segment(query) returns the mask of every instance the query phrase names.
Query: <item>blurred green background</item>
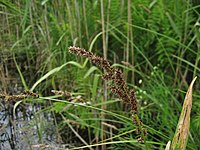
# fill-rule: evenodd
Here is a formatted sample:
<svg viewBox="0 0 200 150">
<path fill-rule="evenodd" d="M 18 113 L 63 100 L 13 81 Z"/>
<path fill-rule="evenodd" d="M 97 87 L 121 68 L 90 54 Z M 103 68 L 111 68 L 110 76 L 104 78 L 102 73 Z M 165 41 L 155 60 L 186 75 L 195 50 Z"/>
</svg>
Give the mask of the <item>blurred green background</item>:
<svg viewBox="0 0 200 150">
<path fill-rule="evenodd" d="M 147 142 L 149 149 L 164 149 L 168 141 L 172 140 L 181 110 L 185 94 L 189 84 L 194 77 L 198 77 L 194 86 L 193 105 L 191 115 L 190 133 L 188 140 L 187 150 L 195 150 L 200 149 L 200 113 L 199 88 L 200 66 L 199 62 L 200 58 L 200 4 L 199 0 L 133 0 L 15 0 L 0 0 L 0 77 L 1 93 L 14 94 L 30 89 L 38 93 L 46 99 L 52 95 L 50 91 L 53 89 L 71 92 L 74 96 L 80 96 L 89 103 L 86 104 L 69 105 L 63 97 L 58 103 L 50 97 L 48 107 L 39 111 L 49 111 L 56 114 L 57 129 L 63 143 L 70 143 L 71 147 L 77 147 L 78 150 L 83 146 L 89 147 L 94 144 L 99 144 L 99 146 L 94 146 L 90 149 L 94 148 L 120 149 L 145 149 L 145 145 L 137 143 L 135 132 L 135 127 L 131 119 L 131 114 L 128 107 L 124 104 L 104 86 L 101 78 L 102 70 L 96 68 L 88 61 L 83 58 L 76 57 L 68 52 L 68 46 L 75 46 L 84 48 L 100 56 L 107 58 L 112 65 L 123 70 L 124 77 L 127 82 L 129 88 L 134 88 L 140 109 L 139 115 L 148 131 Z M 41 103 L 41 100 L 37 101 L 33 103 Z"/>
</svg>

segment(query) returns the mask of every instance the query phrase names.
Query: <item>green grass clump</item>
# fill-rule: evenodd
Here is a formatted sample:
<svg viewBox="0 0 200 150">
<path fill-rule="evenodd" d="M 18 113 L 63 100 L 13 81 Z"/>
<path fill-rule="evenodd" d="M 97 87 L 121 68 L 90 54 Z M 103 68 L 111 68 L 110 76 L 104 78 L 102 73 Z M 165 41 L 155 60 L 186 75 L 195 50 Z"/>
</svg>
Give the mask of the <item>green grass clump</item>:
<svg viewBox="0 0 200 150">
<path fill-rule="evenodd" d="M 72 148 L 77 149 L 82 146 L 103 148 L 112 149 L 134 149 L 138 147 L 145 150 L 145 145 L 138 143 L 135 139 L 140 137 L 136 134 L 136 128 L 130 116 L 138 111 L 138 116 L 143 123 L 143 127 L 148 131 L 146 143 L 150 149 L 164 149 L 167 142 L 173 138 L 184 100 L 184 97 L 190 82 L 195 76 L 199 77 L 200 71 L 199 61 L 200 56 L 199 7 L 198 0 L 188 1 L 177 0 L 176 3 L 172 0 L 166 1 L 162 0 L 156 1 L 143 0 L 127 1 L 122 0 L 102 1 L 75 0 L 59 1 L 34 1 L 28 0 L 22 1 L 0 0 L 0 16 L 1 20 L 0 29 L 0 92 L 4 95 L 16 95 L 28 90 L 39 93 L 40 98 L 32 101 L 39 105 L 44 99 L 50 106 L 41 111 L 50 111 L 55 112 L 57 133 L 61 134 L 64 143 L 69 143 Z M 124 80 L 127 86 L 127 92 L 126 96 L 128 104 L 120 103 L 119 97 L 123 99 L 118 86 L 110 80 L 106 81 L 99 78 L 106 72 L 110 74 L 109 70 L 104 71 L 89 63 L 87 59 L 76 57 L 67 52 L 69 45 L 83 47 L 94 54 L 102 56 L 112 64 L 111 68 L 117 68 L 123 72 Z M 193 102 L 191 114 L 190 132 L 186 149 L 191 150 L 200 148 L 199 142 L 200 136 L 199 131 L 200 127 L 199 122 L 200 118 L 199 105 L 199 79 L 194 86 Z M 51 90 L 68 91 L 74 97 L 80 97 L 85 103 L 70 101 L 64 96 L 52 96 Z M 134 89 L 135 99 L 137 99 L 137 109 L 129 107 L 130 93 L 129 89 Z M 112 89 L 117 92 L 118 97 L 107 88 L 109 84 L 113 85 Z M 16 106 L 24 104 L 19 102 Z M 25 102 L 30 103 L 31 99 Z"/>
</svg>

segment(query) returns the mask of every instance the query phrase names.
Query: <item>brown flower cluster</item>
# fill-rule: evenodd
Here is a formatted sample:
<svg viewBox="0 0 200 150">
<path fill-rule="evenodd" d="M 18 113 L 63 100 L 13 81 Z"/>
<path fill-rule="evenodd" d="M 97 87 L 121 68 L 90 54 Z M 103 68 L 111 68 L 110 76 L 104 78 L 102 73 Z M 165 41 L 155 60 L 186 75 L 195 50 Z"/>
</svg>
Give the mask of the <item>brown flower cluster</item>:
<svg viewBox="0 0 200 150">
<path fill-rule="evenodd" d="M 51 90 L 52 93 L 56 95 L 59 95 L 63 97 L 68 101 L 70 101 L 68 102 L 74 101 L 82 103 L 85 103 L 86 101 L 82 99 L 80 95 L 75 97 L 72 96 L 70 92 L 66 91 L 58 90 Z"/>
<path fill-rule="evenodd" d="M 68 91 L 64 91 L 58 90 L 60 91 L 56 90 L 51 90 L 52 93 L 56 95 L 61 95 L 65 97 L 71 97 L 72 96 L 71 93 L 67 92 Z"/>
<path fill-rule="evenodd" d="M 112 83 L 110 88 L 112 92 L 118 96 L 124 102 L 129 104 L 131 109 L 133 121 L 134 123 L 137 127 L 139 126 L 136 120 L 135 115 L 136 114 L 138 114 L 138 108 L 136 98 L 134 92 L 134 90 L 130 90 L 130 93 L 127 87 L 126 83 L 124 79 L 121 71 L 112 67 L 108 61 L 108 60 L 105 59 L 101 57 L 97 56 L 91 52 L 89 52 L 84 49 L 77 47 L 69 47 L 69 52 L 74 54 L 88 58 L 93 63 L 103 69 L 104 69 L 104 73 L 102 76 L 104 80 L 109 80 L 113 81 L 110 83 Z M 138 132 L 140 133 L 143 131 L 139 131 L 139 128 L 138 127 Z M 142 123 L 140 120 L 140 125 L 142 125 Z"/>
<path fill-rule="evenodd" d="M 93 63 L 98 66 L 105 70 L 105 72 L 102 76 L 104 80 L 109 80 L 113 81 L 113 86 L 110 87 L 112 92 L 116 94 L 126 103 L 130 103 L 131 102 L 131 98 L 130 98 L 128 90 L 121 71 L 113 68 L 107 60 L 101 57 L 97 56 L 91 52 L 86 51 L 85 49 L 74 47 L 70 47 L 69 50 L 69 52 L 73 53 L 79 56 L 83 56 L 87 58 L 93 62 L 91 63 Z M 137 108 L 137 106 L 135 106 L 131 108 Z M 136 100 L 135 102 L 132 104 L 136 104 Z M 133 98 L 134 100 L 136 99 L 134 98 Z"/>
<path fill-rule="evenodd" d="M 39 98 L 39 95 L 36 93 L 34 93 L 30 91 L 24 91 L 24 92 L 18 95 L 12 95 L 0 94 L 0 98 L 5 99 L 7 101 L 18 101 L 26 98 L 30 96 L 31 97 Z"/>
</svg>

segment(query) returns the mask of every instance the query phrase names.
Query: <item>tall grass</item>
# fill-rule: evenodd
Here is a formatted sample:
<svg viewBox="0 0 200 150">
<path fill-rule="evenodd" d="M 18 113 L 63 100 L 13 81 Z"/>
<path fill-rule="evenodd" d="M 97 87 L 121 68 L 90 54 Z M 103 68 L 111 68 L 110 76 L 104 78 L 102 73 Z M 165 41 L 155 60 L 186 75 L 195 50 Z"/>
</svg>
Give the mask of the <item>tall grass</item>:
<svg viewBox="0 0 200 150">
<path fill-rule="evenodd" d="M 106 85 L 100 77 L 104 70 L 97 69 L 85 59 L 75 57 L 67 52 L 68 46 L 75 46 L 82 47 L 108 59 L 116 67 L 120 68 L 123 72 L 126 78 L 129 88 L 134 88 L 140 111 L 139 116 L 143 122 L 148 131 L 147 142 L 149 149 L 163 149 L 168 141 L 172 140 L 181 110 L 186 90 L 191 80 L 196 76 L 199 78 L 200 69 L 199 62 L 200 55 L 199 18 L 199 4 L 195 1 L 188 0 L 167 1 L 162 0 L 158 1 L 139 0 L 133 1 L 116 0 L 108 1 L 85 1 L 71 0 L 63 1 L 34 1 L 28 0 L 24 1 L 0 0 L 0 16 L 1 22 L 0 26 L 1 30 L 0 43 L 0 74 L 1 74 L 0 85 L 3 87 L 0 92 L 11 93 L 8 88 L 15 86 L 11 79 L 19 78 L 23 85 L 24 89 L 35 91 L 43 95 L 42 99 L 53 101 L 52 105 L 49 109 L 61 118 L 58 122 L 58 131 L 62 133 L 63 142 L 68 143 L 75 149 L 83 147 L 115 149 L 133 149 L 136 147 L 145 149 L 144 145 L 136 142 L 134 131 L 135 127 L 130 118 L 129 108 L 123 104 L 108 90 Z M 199 149 L 200 146 L 198 140 L 200 137 L 199 131 L 200 127 L 199 96 L 199 79 L 194 86 L 194 97 L 191 118 L 190 134 L 188 140 L 189 141 L 186 149 Z M 90 105 L 81 105 L 68 102 L 61 98 L 55 98 L 50 97 L 50 89 L 59 90 L 66 90 L 74 95 L 83 97 Z"/>
</svg>

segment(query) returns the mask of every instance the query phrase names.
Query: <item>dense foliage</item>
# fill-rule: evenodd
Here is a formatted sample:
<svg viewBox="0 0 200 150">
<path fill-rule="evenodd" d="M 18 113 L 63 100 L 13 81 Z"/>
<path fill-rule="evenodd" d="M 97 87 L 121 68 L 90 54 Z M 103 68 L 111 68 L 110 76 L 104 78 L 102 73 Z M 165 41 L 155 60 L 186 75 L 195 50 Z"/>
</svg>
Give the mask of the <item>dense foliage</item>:
<svg viewBox="0 0 200 150">
<path fill-rule="evenodd" d="M 185 94 L 189 84 L 194 77 L 198 77 L 194 86 L 193 105 L 191 115 L 190 135 L 188 141 L 187 149 L 196 150 L 200 148 L 199 140 L 200 138 L 200 120 L 199 81 L 200 67 L 199 63 L 200 57 L 200 5 L 198 0 L 171 0 L 167 1 L 163 0 L 126 0 L 81 0 L 83 1 L 75 0 L 34 1 L 28 0 L 24 1 L 0 0 L 0 17 L 1 21 L 0 28 L 0 68 L 2 91 L 9 93 L 13 93 L 12 87 L 17 84 L 11 82 L 9 79 L 20 78 L 21 82 L 26 90 L 32 90 L 43 96 L 44 100 L 51 95 L 50 90 L 56 90 L 67 91 L 76 96 L 81 96 L 87 103 L 84 105 L 77 102 L 76 106 L 70 104 L 74 102 L 66 102 L 63 96 L 57 103 L 54 99 L 48 98 L 52 103 L 45 111 L 56 112 L 59 132 L 54 134 L 60 134 L 64 143 L 70 143 L 72 147 L 77 147 L 83 145 L 87 147 L 94 144 L 105 145 L 107 142 L 107 149 L 135 149 L 135 147 L 154 149 L 164 149 L 168 141 L 173 139 L 174 134 L 182 106 Z M 105 58 L 110 61 L 113 66 L 122 70 L 126 81 L 130 89 L 134 87 L 139 106 L 139 116 L 148 132 L 145 146 L 137 142 L 137 136 L 135 133 L 135 126 L 131 118 L 131 114 L 126 105 L 122 104 L 118 98 L 110 92 L 106 84 L 101 78 L 103 70 L 98 69 L 86 59 L 77 57 L 70 54 L 67 48 L 71 46 L 76 46 L 81 47 Z"/>
</svg>

